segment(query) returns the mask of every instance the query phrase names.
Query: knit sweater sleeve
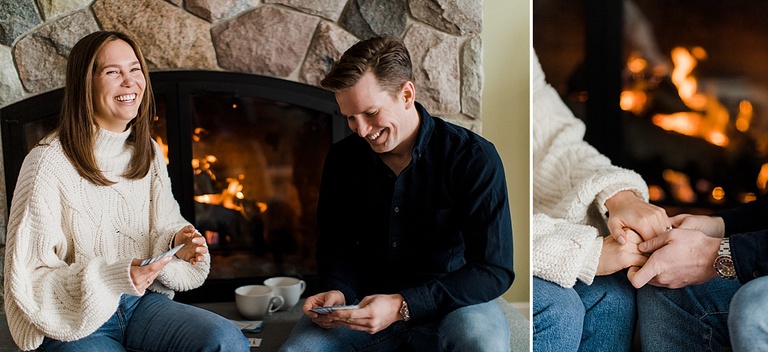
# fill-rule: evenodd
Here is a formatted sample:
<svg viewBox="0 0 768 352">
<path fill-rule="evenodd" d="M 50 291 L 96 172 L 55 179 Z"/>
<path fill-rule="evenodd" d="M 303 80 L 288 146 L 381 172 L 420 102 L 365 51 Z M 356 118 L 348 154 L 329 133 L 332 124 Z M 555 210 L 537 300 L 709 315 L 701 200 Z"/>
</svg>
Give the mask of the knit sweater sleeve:
<svg viewBox="0 0 768 352">
<path fill-rule="evenodd" d="M 605 201 L 619 191 L 630 190 L 647 200 L 647 185 L 637 173 L 612 165 L 610 160 L 583 140 L 585 126 L 567 107 L 553 88 L 546 81 L 537 59 L 533 53 L 532 62 L 532 141 L 533 163 L 533 213 L 540 216 L 533 223 L 534 240 L 532 249 L 533 255 L 534 274 L 543 278 L 564 277 L 554 282 L 571 284 L 578 278 L 589 284 L 594 276 L 602 245 L 587 245 L 587 236 L 593 241 L 601 241 L 596 227 L 605 227 Z M 552 253 L 555 249 L 575 251 L 567 256 Z M 575 263 L 563 263 L 566 257 L 574 259 Z M 590 207 L 596 207 L 599 212 L 589 212 Z M 582 265 L 576 270 L 572 269 L 573 265 Z M 584 260 L 591 257 L 594 261 Z"/>
<path fill-rule="evenodd" d="M 23 163 L 13 198 L 9 220 L 6 247 L 4 298 L 9 327 L 15 342 L 24 350 L 30 350 L 39 346 L 44 336 L 67 341 L 82 338 L 93 332 L 114 313 L 122 293 L 139 295 L 130 278 L 130 258 L 109 263 L 102 258 L 73 263 L 70 257 L 74 243 L 68 241 L 62 229 L 62 204 L 69 201 L 59 190 L 61 178 L 78 177 L 65 158 L 48 147 L 37 147 L 32 150 Z"/>
<path fill-rule="evenodd" d="M 153 255 L 158 255 L 168 250 L 170 241 L 180 229 L 189 224 L 181 215 L 178 203 L 171 192 L 171 183 L 163 155 L 158 145 L 153 142 L 156 151 L 151 170 L 152 175 L 151 188 L 152 205 L 151 216 L 151 235 L 154 239 Z M 186 291 L 202 286 L 210 270 L 210 255 L 206 253 L 204 261 L 193 265 L 176 257 L 160 272 L 156 281 L 149 289 L 173 297 L 173 291 Z"/>
<path fill-rule="evenodd" d="M 602 247 L 602 239 L 598 236 L 597 229 L 591 226 L 576 224 L 560 219 L 552 218 L 544 214 L 535 214 L 532 219 L 532 239 L 534 251 L 531 256 L 533 275 L 540 278 L 568 288 L 573 287 L 577 279 L 587 284 L 591 284 L 596 272 Z"/>
</svg>

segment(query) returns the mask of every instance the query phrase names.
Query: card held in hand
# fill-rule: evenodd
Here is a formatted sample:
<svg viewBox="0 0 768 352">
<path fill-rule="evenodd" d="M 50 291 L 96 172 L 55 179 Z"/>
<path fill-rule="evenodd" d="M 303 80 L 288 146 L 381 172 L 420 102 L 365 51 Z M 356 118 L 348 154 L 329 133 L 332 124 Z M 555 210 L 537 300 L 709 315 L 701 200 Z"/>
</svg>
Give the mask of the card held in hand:
<svg viewBox="0 0 768 352">
<path fill-rule="evenodd" d="M 180 249 L 185 245 L 181 244 L 155 257 L 143 260 L 140 265 L 141 266 L 149 265 L 150 264 L 164 257 L 171 256 L 172 256 Z"/>
</svg>

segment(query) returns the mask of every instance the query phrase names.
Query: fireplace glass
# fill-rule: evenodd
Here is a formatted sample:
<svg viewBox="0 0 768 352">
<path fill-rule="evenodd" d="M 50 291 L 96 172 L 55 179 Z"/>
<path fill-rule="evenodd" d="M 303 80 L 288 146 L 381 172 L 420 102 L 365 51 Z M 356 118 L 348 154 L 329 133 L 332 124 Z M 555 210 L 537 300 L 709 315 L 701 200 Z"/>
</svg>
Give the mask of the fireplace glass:
<svg viewBox="0 0 768 352">
<path fill-rule="evenodd" d="M 652 202 L 664 206 L 671 215 L 681 212 L 706 213 L 751 201 L 767 192 L 768 166 L 768 71 L 763 63 L 768 57 L 768 47 L 761 44 L 768 40 L 768 30 L 762 23 L 768 12 L 768 4 L 760 1 L 725 2 L 720 1 L 598 0 L 548 0 L 533 2 L 533 44 L 548 80 L 560 93 L 573 112 L 586 122 L 587 139 L 616 164 L 638 171 L 648 183 Z"/>
</svg>

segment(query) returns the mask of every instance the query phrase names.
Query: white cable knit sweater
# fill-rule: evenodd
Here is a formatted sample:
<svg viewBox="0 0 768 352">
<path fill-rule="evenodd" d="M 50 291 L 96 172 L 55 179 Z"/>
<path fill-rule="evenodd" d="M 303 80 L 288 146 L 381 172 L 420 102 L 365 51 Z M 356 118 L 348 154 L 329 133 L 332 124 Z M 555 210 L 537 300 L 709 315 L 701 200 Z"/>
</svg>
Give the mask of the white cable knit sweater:
<svg viewBox="0 0 768 352">
<path fill-rule="evenodd" d="M 531 64 L 532 84 L 532 138 L 533 172 L 532 265 L 533 275 L 566 287 L 572 287 L 577 279 L 591 285 L 595 275 L 602 247 L 602 238 L 597 227 L 605 228 L 606 200 L 621 190 L 631 190 L 648 200 L 647 186 L 641 177 L 635 172 L 611 165 L 611 161 L 583 140 L 585 126 L 565 105 L 556 91 L 547 83 L 536 54 L 532 52 Z"/>
<path fill-rule="evenodd" d="M 142 295 L 132 283 L 129 272 L 132 259 L 152 257 L 167 250 L 172 236 L 188 223 L 181 215 L 172 193 L 164 159 L 158 145 L 154 144 L 156 156 L 146 177 L 140 180 L 128 180 L 120 176 L 126 170 L 133 149 L 125 144 L 130 132 L 116 133 L 100 129 L 95 144 L 97 160 L 106 177 L 118 183 L 111 186 L 96 186 L 81 177 L 66 157 L 57 137 L 48 138 L 43 145 L 35 147 L 25 158 L 13 197 L 7 235 L 5 270 L 5 304 L 9 328 L 17 345 L 24 350 L 36 349 L 45 336 L 64 341 L 74 340 L 90 335 L 115 313 L 121 294 Z M 163 270 L 149 289 L 173 297 L 174 292 L 192 289 L 203 283 L 210 269 L 210 256 L 194 266 L 175 257 Z"/>
</svg>

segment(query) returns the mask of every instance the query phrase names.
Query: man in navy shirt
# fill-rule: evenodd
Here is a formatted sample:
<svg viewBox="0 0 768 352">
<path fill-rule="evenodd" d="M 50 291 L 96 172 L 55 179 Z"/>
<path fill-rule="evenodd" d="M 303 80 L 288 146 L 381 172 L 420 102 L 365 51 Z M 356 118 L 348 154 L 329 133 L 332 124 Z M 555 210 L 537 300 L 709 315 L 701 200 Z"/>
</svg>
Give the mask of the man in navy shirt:
<svg viewBox="0 0 768 352">
<path fill-rule="evenodd" d="M 473 132 L 432 116 L 417 102 L 409 53 L 399 38 L 384 36 L 362 41 L 348 49 L 321 84 L 333 91 L 341 111 L 354 134 L 335 144 L 326 157 L 318 206 L 318 266 L 326 291 L 307 298 L 303 309 L 306 316 L 299 321 L 281 351 L 390 350 L 405 347 L 420 351 L 504 351 L 509 349 L 509 328 L 503 313 L 492 300 L 505 292 L 513 282 L 512 228 L 503 165 L 493 145 Z M 314 307 L 352 305 L 360 307 L 321 314 L 311 311 Z"/>
</svg>

